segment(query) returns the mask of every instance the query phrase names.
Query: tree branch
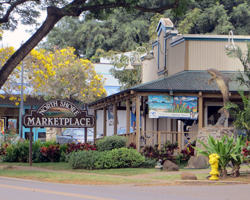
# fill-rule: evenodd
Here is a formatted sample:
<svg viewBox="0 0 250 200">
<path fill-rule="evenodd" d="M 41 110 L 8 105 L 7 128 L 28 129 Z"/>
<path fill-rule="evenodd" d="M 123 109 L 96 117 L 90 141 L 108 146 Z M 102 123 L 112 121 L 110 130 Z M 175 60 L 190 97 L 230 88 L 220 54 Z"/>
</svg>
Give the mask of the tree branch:
<svg viewBox="0 0 250 200">
<path fill-rule="evenodd" d="M 175 0 L 175 2 L 171 4 L 167 4 L 157 8 L 148 8 L 137 5 L 132 5 L 131 3 L 121 2 L 117 2 L 109 4 L 105 4 L 89 6 L 85 6 L 81 7 L 83 4 L 78 1 L 74 1 L 70 4 L 64 7 L 63 10 L 64 15 L 71 16 L 79 16 L 82 12 L 87 11 L 93 11 L 101 9 L 117 8 L 120 7 L 132 8 L 145 12 L 161 12 L 165 10 L 170 9 L 177 8 L 179 5 L 179 0 Z"/>
<path fill-rule="evenodd" d="M 85 0 L 74 0 L 69 4 L 62 8 L 52 7 L 47 7 L 47 17 L 42 25 L 31 38 L 22 45 L 9 59 L 4 65 L 0 71 L 0 87 L 2 87 L 8 78 L 8 77 L 19 63 L 25 58 L 32 49 L 36 47 L 39 42 L 48 34 L 57 22 L 65 16 L 79 16 L 82 12 L 87 11 L 93 11 L 102 9 L 115 8 L 121 7 L 132 8 L 145 12 L 160 12 L 164 10 L 173 8 L 177 8 L 179 4 L 179 0 L 175 0 L 174 3 L 164 5 L 158 8 L 148 8 L 137 5 L 134 5 L 130 3 L 122 2 L 117 2 L 109 4 L 96 5 L 88 6 L 84 6 Z M 20 0 L 13 3 L 4 16 L 0 19 L 0 23 L 4 23 L 7 22 L 11 12 L 13 11 L 15 7 L 23 3 L 30 1 L 39 1 L 37 0 Z"/>
<path fill-rule="evenodd" d="M 47 10 L 47 17 L 46 19 L 40 28 L 33 34 L 31 38 L 22 45 L 8 60 L 1 69 L 0 72 L 0 88 L 4 84 L 8 77 L 19 63 L 25 58 L 32 49 L 36 47 L 39 42 L 49 33 L 54 26 L 63 16 L 64 15 L 60 14 L 60 9 L 56 7 L 48 7 Z"/>
</svg>

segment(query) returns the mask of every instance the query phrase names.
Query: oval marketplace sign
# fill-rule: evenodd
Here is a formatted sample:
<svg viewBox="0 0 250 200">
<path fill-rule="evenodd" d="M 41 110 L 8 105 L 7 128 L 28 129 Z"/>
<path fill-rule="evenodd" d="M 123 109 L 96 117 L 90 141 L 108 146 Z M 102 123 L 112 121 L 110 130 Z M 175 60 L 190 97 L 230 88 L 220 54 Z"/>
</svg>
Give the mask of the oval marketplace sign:
<svg viewBox="0 0 250 200">
<path fill-rule="evenodd" d="M 31 112 L 32 113 L 23 115 L 22 120 L 22 122 L 23 126 L 28 127 L 52 127 L 73 128 L 89 128 L 94 126 L 94 116 L 90 115 L 88 115 L 88 111 L 86 110 L 81 110 L 72 103 L 68 101 L 64 100 L 52 100 L 47 102 L 42 105 L 36 110 L 31 110 Z"/>
</svg>

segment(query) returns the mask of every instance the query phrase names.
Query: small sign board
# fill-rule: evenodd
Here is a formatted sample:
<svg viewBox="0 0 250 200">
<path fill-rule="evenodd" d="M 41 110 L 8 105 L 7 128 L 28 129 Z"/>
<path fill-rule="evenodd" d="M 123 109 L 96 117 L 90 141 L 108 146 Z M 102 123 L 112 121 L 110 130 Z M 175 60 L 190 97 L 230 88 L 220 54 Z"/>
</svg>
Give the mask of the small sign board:
<svg viewBox="0 0 250 200">
<path fill-rule="evenodd" d="M 198 116 L 197 107 L 197 97 L 195 96 L 181 96 L 161 95 L 149 95 L 148 98 L 149 118 L 158 118 L 187 119 L 196 120 Z"/>
<path fill-rule="evenodd" d="M 52 100 L 47 102 L 42 105 L 36 110 L 31 110 L 31 112 L 22 116 L 22 122 L 23 126 L 28 127 L 51 127 L 72 128 L 89 128 L 94 126 L 95 124 L 94 116 L 90 115 L 89 115 L 87 110 L 81 110 L 71 102 L 64 100 Z"/>
</svg>

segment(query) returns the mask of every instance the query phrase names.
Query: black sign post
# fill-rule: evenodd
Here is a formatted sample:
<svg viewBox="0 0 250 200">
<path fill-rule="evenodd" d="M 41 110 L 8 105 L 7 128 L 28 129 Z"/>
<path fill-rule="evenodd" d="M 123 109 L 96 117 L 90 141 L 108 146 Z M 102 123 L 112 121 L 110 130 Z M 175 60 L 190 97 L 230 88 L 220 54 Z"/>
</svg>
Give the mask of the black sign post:
<svg viewBox="0 0 250 200">
<path fill-rule="evenodd" d="M 30 166 L 32 165 L 32 127 L 50 127 L 73 128 L 85 128 L 85 142 L 87 139 L 87 128 L 92 128 L 95 124 L 95 120 L 93 115 L 89 115 L 85 105 L 83 110 L 81 110 L 71 102 L 64 100 L 52 100 L 47 102 L 42 105 L 36 110 L 31 109 L 29 114 L 22 115 L 22 123 L 25 128 L 30 127 L 30 133 L 29 137 L 30 143 L 29 162 Z"/>
<path fill-rule="evenodd" d="M 32 166 L 32 128 L 30 128 L 29 139 L 29 165 Z"/>
</svg>

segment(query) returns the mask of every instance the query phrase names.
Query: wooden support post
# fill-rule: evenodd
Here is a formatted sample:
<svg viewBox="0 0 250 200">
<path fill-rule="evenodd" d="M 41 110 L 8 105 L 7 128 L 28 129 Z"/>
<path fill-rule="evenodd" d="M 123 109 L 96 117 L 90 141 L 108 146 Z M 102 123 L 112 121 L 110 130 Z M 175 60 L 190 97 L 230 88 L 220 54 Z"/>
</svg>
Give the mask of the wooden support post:
<svg viewBox="0 0 250 200">
<path fill-rule="evenodd" d="M 198 119 L 198 130 L 202 129 L 203 127 L 203 101 L 202 92 L 199 92 L 198 107 L 199 108 L 198 111 L 199 112 Z"/>
<path fill-rule="evenodd" d="M 182 145 L 180 144 L 182 143 L 181 140 L 182 142 L 181 137 L 181 132 L 178 132 L 178 152 L 180 153 L 182 149 Z"/>
<path fill-rule="evenodd" d="M 158 144 L 158 150 L 161 150 L 161 132 L 159 131 L 157 132 L 158 136 L 158 142 L 159 146 Z"/>
<path fill-rule="evenodd" d="M 95 121 L 94 132 L 94 140 L 96 138 L 97 132 L 97 119 L 96 121 L 97 117 L 97 110 L 94 110 L 94 117 Z M 94 142 L 95 144 L 95 141 Z"/>
<path fill-rule="evenodd" d="M 87 127 L 84 127 L 84 142 L 86 143 L 88 141 L 87 132 Z M 94 138 L 95 140 L 95 137 Z"/>
<path fill-rule="evenodd" d="M 140 97 L 138 94 L 136 97 L 136 146 L 138 153 L 140 150 Z"/>
<path fill-rule="evenodd" d="M 117 135 L 117 121 L 118 123 L 117 118 L 118 120 L 117 111 L 117 103 L 115 103 L 113 107 L 114 119 L 114 135 Z"/>
<path fill-rule="evenodd" d="M 103 109 L 103 137 L 107 136 L 106 135 L 107 129 L 106 127 L 107 123 L 107 116 L 106 112 L 107 108 L 105 106 Z"/>
<path fill-rule="evenodd" d="M 127 99 L 126 102 L 126 133 L 130 133 L 130 99 Z"/>
<path fill-rule="evenodd" d="M 29 165 L 32 166 L 32 128 L 30 128 L 29 139 Z"/>
</svg>

